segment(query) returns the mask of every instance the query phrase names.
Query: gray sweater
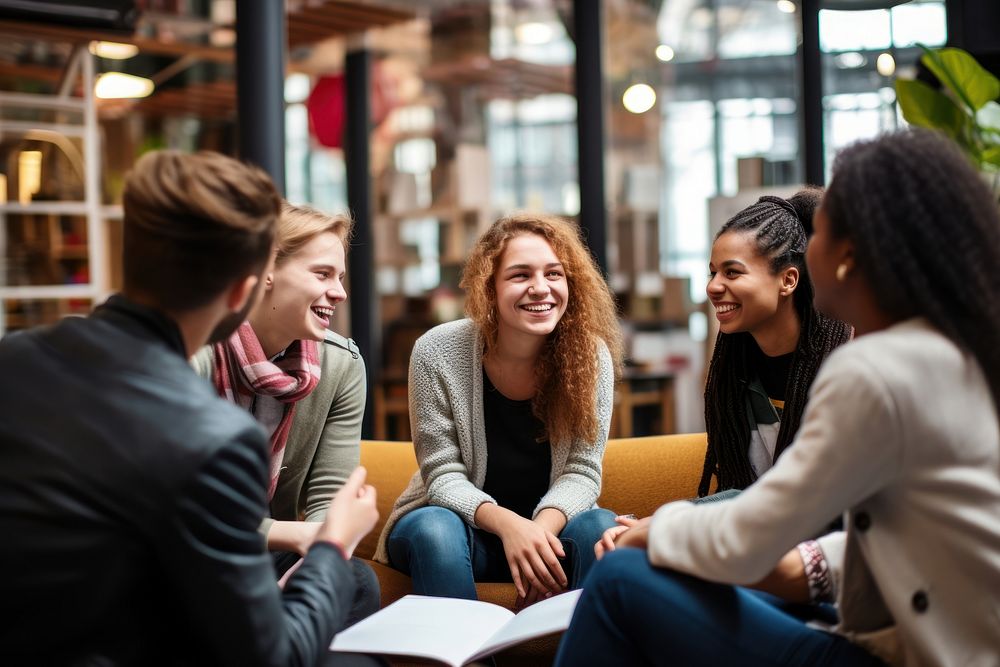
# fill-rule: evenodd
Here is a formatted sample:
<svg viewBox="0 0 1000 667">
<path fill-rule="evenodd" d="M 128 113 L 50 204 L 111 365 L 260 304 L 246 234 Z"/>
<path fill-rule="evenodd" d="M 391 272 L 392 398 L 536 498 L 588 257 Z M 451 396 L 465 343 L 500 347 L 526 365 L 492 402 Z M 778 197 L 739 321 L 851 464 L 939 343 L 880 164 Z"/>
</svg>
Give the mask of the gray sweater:
<svg viewBox="0 0 1000 667">
<path fill-rule="evenodd" d="M 397 520 L 413 510 L 430 504 L 451 509 L 474 527 L 474 514 L 482 503 L 496 501 L 483 491 L 487 466 L 487 445 L 483 413 L 482 364 L 483 342 L 474 323 L 466 319 L 437 326 L 422 336 L 414 346 L 409 367 L 409 409 L 414 443 L 419 469 L 396 502 L 380 537 L 375 559 L 387 563 L 386 541 Z M 611 358 L 606 346 L 600 344 L 600 376 L 597 387 L 598 438 L 594 441 L 551 442 L 552 465 L 549 489 L 540 500 L 533 515 L 550 506 L 560 510 L 568 519 L 595 506 L 601 487 L 601 467 L 613 405 L 614 376 Z"/>
</svg>

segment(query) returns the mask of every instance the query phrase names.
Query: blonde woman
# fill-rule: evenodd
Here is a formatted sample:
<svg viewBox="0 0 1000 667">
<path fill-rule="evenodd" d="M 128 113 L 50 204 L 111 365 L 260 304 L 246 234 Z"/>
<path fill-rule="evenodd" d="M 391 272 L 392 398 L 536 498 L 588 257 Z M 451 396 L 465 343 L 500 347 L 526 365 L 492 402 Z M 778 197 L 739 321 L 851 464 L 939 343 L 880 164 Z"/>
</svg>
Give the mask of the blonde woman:
<svg viewBox="0 0 1000 667">
<path fill-rule="evenodd" d="M 332 313 L 348 297 L 342 283 L 352 220 L 343 216 L 330 216 L 306 206 L 285 203 L 278 223 L 277 252 L 273 269 L 265 275 L 261 303 L 228 339 L 200 351 L 192 361 L 199 374 L 211 380 L 220 395 L 250 411 L 270 436 L 271 455 L 268 493 L 271 515 L 261 526 L 279 575 L 288 570 L 311 544 L 333 494 L 340 489 L 359 462 L 359 442 L 366 395 L 365 364 L 354 342 L 328 330 Z M 357 617 L 378 609 L 378 582 L 369 568 L 354 560 L 360 595 L 356 603 Z"/>
<path fill-rule="evenodd" d="M 409 375 L 410 413 L 419 471 L 397 502 L 384 530 L 376 558 L 412 576 L 416 593 L 475 599 L 475 581 L 514 581 L 520 606 L 576 586 L 594 561 L 592 545 L 614 521 L 613 513 L 595 507 L 600 488 L 602 459 L 612 410 L 613 387 L 622 359 L 621 335 L 612 296 L 573 224 L 552 216 L 518 215 L 499 220 L 479 239 L 467 263 L 461 286 L 466 290 L 468 319 L 437 326 L 418 340 L 412 353 Z"/>
</svg>

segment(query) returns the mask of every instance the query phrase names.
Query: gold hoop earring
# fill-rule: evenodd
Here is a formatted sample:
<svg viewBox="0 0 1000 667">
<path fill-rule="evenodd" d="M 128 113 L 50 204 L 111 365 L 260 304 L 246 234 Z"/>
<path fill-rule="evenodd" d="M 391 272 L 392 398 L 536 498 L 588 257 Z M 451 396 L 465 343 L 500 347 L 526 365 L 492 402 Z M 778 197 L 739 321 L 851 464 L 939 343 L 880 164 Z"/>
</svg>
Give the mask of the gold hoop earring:
<svg viewBox="0 0 1000 667">
<path fill-rule="evenodd" d="M 844 282 L 848 274 L 849 268 L 846 262 L 839 265 L 836 270 L 836 278 L 838 282 Z"/>
</svg>

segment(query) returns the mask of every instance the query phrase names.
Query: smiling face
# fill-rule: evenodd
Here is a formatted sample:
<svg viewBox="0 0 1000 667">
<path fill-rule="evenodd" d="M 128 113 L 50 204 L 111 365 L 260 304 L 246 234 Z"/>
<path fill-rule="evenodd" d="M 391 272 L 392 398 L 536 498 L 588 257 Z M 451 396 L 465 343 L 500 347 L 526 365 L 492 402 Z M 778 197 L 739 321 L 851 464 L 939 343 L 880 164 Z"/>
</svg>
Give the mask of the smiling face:
<svg viewBox="0 0 1000 667">
<path fill-rule="evenodd" d="M 569 287 L 563 266 L 548 242 L 541 236 L 534 234 L 522 234 L 511 238 L 499 259 L 494 279 L 497 302 L 499 337 L 504 338 L 519 335 L 546 336 L 552 332 L 565 312 L 569 296 Z"/>
<path fill-rule="evenodd" d="M 706 292 L 714 308 L 722 333 L 748 332 L 755 335 L 777 324 L 776 319 L 784 317 L 784 312 L 792 309 L 781 307 L 783 298 L 789 299 L 797 284 L 798 272 L 793 266 L 774 274 L 771 270 L 768 258 L 757 251 L 751 233 L 727 232 L 717 238 L 713 245 L 710 266 L 711 278 L 706 288 Z"/>
<path fill-rule="evenodd" d="M 265 295 L 256 317 L 252 318 L 252 324 L 263 345 L 267 340 L 280 351 L 294 340 L 323 340 L 335 307 L 347 297 L 342 281 L 345 270 L 345 248 L 339 237 L 332 232 L 324 232 L 312 238 L 293 255 L 276 264 L 273 273 L 269 276 L 270 284 L 265 283 Z"/>
</svg>

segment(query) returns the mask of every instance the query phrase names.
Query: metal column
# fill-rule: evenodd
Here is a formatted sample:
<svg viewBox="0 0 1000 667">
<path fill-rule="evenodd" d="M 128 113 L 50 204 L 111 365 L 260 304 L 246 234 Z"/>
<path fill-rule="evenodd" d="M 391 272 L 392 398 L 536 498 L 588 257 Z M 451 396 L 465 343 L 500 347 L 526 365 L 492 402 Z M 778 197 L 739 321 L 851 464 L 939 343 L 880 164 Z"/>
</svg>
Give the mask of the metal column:
<svg viewBox="0 0 1000 667">
<path fill-rule="evenodd" d="M 577 105 L 578 157 L 578 176 L 580 191 L 580 224 L 592 254 L 605 277 L 608 273 L 607 250 L 607 211 L 605 203 L 604 164 L 604 104 L 603 87 L 601 2 L 594 0 L 573 0 L 573 16 L 576 51 L 575 81 Z"/>
<path fill-rule="evenodd" d="M 270 175 L 279 192 L 285 194 L 285 180 L 284 82 L 285 74 L 286 34 L 285 3 L 272 0 L 237 3 L 236 26 L 237 30 L 236 57 L 237 98 L 240 152 L 242 159 L 260 166 Z"/>
<path fill-rule="evenodd" d="M 355 221 L 354 234 L 348 262 L 350 297 L 348 301 L 350 308 L 351 336 L 359 346 L 367 364 L 367 402 L 362 424 L 362 438 L 373 438 L 373 394 L 375 383 L 380 377 L 381 355 L 378 315 L 378 297 L 375 287 L 374 247 L 370 166 L 370 78 L 371 54 L 368 49 L 350 50 L 345 59 L 345 119 L 344 142 L 348 205 Z"/>
<path fill-rule="evenodd" d="M 799 51 L 799 69 L 801 96 L 801 111 L 800 116 L 802 127 L 800 134 L 801 150 L 804 155 L 805 167 L 805 182 L 814 185 L 825 185 L 825 171 L 822 98 L 823 90 L 819 28 L 819 8 L 820 0 L 802 0 L 800 8 L 802 39 Z"/>
</svg>

